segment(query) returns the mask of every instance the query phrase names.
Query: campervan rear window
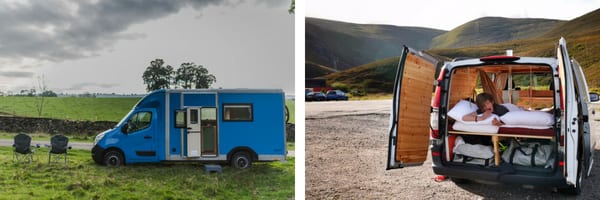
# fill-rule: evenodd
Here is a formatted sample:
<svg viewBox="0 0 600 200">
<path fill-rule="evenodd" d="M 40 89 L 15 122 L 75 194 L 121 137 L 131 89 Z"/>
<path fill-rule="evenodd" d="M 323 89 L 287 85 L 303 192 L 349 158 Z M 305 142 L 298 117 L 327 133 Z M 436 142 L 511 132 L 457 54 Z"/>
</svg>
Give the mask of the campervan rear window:
<svg viewBox="0 0 600 200">
<path fill-rule="evenodd" d="M 223 107 L 223 121 L 252 121 L 253 119 L 253 113 L 252 104 L 224 104 Z"/>
</svg>

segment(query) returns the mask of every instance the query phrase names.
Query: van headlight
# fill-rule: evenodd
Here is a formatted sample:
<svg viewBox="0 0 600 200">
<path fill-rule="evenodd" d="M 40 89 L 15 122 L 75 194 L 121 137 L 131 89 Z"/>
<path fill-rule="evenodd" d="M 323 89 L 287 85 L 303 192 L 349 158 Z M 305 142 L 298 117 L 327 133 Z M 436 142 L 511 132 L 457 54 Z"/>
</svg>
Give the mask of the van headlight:
<svg viewBox="0 0 600 200">
<path fill-rule="evenodd" d="M 93 145 L 94 146 L 104 137 L 107 131 L 105 131 L 101 133 L 96 136 L 94 140 Z"/>
</svg>

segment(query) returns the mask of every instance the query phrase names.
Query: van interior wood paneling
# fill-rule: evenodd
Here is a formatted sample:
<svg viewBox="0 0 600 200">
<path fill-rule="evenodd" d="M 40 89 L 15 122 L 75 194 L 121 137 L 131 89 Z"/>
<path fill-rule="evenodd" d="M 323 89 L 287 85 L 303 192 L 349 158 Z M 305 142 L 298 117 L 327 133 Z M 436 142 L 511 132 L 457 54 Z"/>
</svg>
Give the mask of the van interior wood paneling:
<svg viewBox="0 0 600 200">
<path fill-rule="evenodd" d="M 450 88 L 450 97 L 449 108 L 452 108 L 460 99 L 470 98 L 474 97 L 474 92 L 476 81 L 477 83 L 478 72 L 476 67 L 468 67 L 464 68 L 455 69 L 452 75 L 451 83 Z"/>
</svg>

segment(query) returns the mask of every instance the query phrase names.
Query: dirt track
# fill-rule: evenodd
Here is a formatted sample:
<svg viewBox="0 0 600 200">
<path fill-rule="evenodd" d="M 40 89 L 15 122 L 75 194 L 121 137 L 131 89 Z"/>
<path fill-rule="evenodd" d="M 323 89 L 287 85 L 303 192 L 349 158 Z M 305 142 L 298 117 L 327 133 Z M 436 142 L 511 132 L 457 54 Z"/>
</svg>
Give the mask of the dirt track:
<svg viewBox="0 0 600 200">
<path fill-rule="evenodd" d="M 495 185 L 472 183 L 457 185 L 450 181 L 437 182 L 433 181 L 434 176 L 431 166 L 431 161 L 429 157 L 424 165 L 396 170 L 385 171 L 388 141 L 389 109 L 391 101 L 382 101 L 319 102 L 307 102 L 306 107 L 306 190 L 305 195 L 307 199 L 459 199 L 577 199 L 600 199 L 600 191 L 593 186 L 600 184 L 600 150 L 596 144 L 594 167 L 591 176 L 584 180 L 583 194 L 576 197 L 553 192 L 553 188 L 538 188 L 509 185 Z M 600 134 L 600 121 L 592 121 L 592 132 L 595 141 L 599 141 L 597 135 Z"/>
</svg>

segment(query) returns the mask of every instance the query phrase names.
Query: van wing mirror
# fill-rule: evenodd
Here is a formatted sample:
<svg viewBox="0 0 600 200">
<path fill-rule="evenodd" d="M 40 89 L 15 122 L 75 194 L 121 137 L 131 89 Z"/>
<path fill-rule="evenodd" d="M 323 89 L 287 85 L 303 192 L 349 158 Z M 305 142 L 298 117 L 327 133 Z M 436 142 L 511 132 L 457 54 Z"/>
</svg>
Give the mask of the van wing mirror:
<svg viewBox="0 0 600 200">
<path fill-rule="evenodd" d="M 590 102 L 596 102 L 600 101 L 600 96 L 599 94 L 594 92 L 590 92 L 589 94 Z"/>
<path fill-rule="evenodd" d="M 125 133 L 126 135 L 128 132 L 129 124 L 127 123 L 125 123 L 121 128 L 121 132 Z"/>
</svg>

